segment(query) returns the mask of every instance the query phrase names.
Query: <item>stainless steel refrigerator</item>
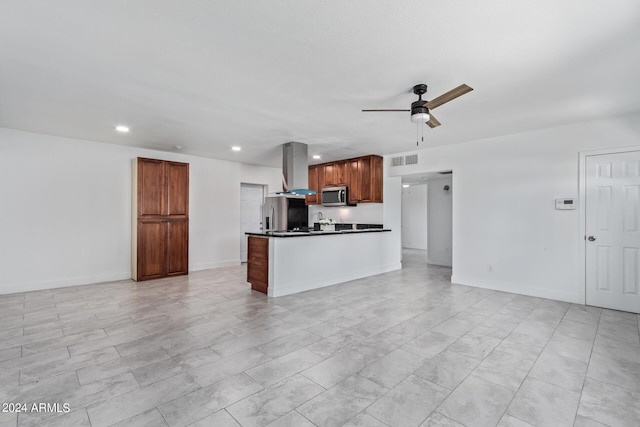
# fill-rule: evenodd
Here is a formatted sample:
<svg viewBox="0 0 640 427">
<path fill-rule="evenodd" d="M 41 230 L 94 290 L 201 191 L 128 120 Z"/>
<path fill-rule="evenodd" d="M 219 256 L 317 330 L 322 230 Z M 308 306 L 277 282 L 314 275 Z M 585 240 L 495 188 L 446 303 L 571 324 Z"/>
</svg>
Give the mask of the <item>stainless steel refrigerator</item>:
<svg viewBox="0 0 640 427">
<path fill-rule="evenodd" d="M 266 197 L 263 209 L 263 214 L 262 218 L 264 231 L 287 231 L 300 229 L 305 231 L 308 227 L 308 207 L 305 203 L 305 197 L 292 197 L 284 195 L 278 196 Z"/>
</svg>

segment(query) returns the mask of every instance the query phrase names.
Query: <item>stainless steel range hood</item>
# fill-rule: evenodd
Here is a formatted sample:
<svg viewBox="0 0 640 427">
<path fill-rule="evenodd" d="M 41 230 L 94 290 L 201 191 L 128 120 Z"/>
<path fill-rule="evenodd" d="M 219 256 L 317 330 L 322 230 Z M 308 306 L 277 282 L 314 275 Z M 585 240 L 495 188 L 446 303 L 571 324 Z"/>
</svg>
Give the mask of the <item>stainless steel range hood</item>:
<svg viewBox="0 0 640 427">
<path fill-rule="evenodd" d="M 296 142 L 283 143 L 283 190 L 284 194 L 295 194 L 300 195 L 315 194 L 316 192 L 308 188 L 308 149 L 307 144 Z"/>
</svg>

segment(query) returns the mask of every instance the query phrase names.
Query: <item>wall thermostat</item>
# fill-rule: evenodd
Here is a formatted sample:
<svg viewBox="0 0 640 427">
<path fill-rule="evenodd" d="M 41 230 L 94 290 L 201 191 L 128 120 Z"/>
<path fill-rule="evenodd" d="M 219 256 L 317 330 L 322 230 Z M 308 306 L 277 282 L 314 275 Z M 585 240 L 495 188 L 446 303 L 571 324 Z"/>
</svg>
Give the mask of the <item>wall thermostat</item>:
<svg viewBox="0 0 640 427">
<path fill-rule="evenodd" d="M 558 210 L 575 210 L 576 208 L 576 199 L 570 198 L 558 198 L 560 199 L 555 199 L 555 209 Z"/>
</svg>

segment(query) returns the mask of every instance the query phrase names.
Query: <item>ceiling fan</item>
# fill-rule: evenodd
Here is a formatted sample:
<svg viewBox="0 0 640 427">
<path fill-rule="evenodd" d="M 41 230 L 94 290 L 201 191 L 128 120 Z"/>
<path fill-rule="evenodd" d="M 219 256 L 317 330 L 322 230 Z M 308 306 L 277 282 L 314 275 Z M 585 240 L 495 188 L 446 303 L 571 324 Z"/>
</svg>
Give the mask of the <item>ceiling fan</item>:
<svg viewBox="0 0 640 427">
<path fill-rule="evenodd" d="M 418 84 L 413 87 L 413 93 L 419 96 L 419 99 L 411 104 L 411 109 L 363 109 L 362 112 L 411 112 L 411 120 L 414 122 L 425 122 L 430 128 L 434 128 L 441 125 L 441 124 L 429 111 L 452 100 L 473 90 L 470 86 L 463 84 L 429 101 L 421 98 L 427 91 L 427 84 Z"/>
</svg>

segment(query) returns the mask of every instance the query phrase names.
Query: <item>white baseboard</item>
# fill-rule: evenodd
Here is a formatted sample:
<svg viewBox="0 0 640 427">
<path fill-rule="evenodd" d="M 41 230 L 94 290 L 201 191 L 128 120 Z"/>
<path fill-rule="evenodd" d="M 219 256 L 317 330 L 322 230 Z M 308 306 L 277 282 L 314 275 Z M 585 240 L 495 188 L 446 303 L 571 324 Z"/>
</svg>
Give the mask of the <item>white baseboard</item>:
<svg viewBox="0 0 640 427">
<path fill-rule="evenodd" d="M 434 265 L 442 266 L 447 267 L 452 267 L 452 263 L 449 261 L 436 260 L 428 258 L 427 259 L 427 264 Z"/>
<path fill-rule="evenodd" d="M 224 261 L 193 264 L 190 267 L 189 271 L 198 271 L 212 269 L 227 267 L 237 266 L 241 264 L 240 258 L 237 259 Z"/>
<path fill-rule="evenodd" d="M 554 300 L 578 304 L 584 304 L 579 295 L 567 292 L 550 289 L 539 288 L 528 286 L 523 286 L 509 282 L 489 281 L 475 278 L 465 277 L 459 275 L 451 277 L 451 282 L 455 284 L 507 292 L 512 293 Z"/>
<path fill-rule="evenodd" d="M 8 294 L 24 292 L 29 292 L 78 286 L 99 283 L 126 280 L 131 278 L 131 273 L 128 271 L 123 273 L 108 273 L 96 275 L 74 277 L 57 279 L 36 281 L 0 286 L 0 294 Z"/>
<path fill-rule="evenodd" d="M 116 281 L 131 279 L 131 271 L 121 273 L 108 273 L 85 276 L 71 277 L 56 279 L 52 279 L 12 284 L 0 285 L 0 295 L 17 293 L 38 291 L 93 284 Z M 219 268 L 237 266 L 241 264 L 239 259 L 230 260 L 217 262 L 203 263 L 192 265 L 189 271 L 196 271 Z"/>
</svg>

